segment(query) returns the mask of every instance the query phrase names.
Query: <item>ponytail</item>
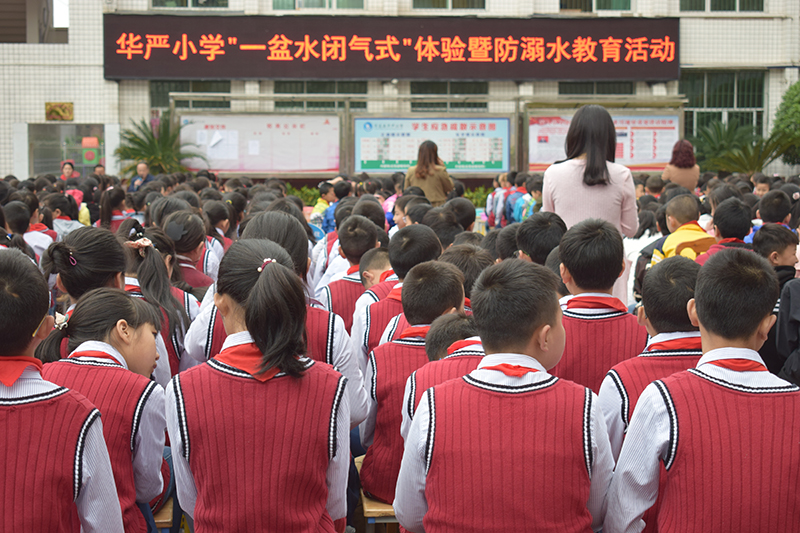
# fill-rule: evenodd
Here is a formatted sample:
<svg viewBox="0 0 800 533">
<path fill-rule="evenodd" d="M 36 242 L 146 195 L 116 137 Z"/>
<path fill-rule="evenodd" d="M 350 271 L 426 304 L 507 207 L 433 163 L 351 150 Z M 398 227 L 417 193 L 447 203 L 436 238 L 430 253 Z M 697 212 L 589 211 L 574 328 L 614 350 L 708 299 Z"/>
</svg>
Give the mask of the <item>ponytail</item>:
<svg viewBox="0 0 800 533">
<path fill-rule="evenodd" d="M 224 244 L 224 240 L 216 229 L 217 224 L 227 219 L 231 225 L 233 217 L 232 213 L 233 209 L 227 204 L 221 201 L 215 200 L 208 200 L 203 205 L 202 209 L 206 227 L 206 234 L 211 237 Z"/>
<path fill-rule="evenodd" d="M 100 198 L 100 223 L 101 227 L 109 227 L 111 223 L 113 210 L 126 200 L 126 192 L 121 188 L 119 186 L 103 191 Z"/>
</svg>

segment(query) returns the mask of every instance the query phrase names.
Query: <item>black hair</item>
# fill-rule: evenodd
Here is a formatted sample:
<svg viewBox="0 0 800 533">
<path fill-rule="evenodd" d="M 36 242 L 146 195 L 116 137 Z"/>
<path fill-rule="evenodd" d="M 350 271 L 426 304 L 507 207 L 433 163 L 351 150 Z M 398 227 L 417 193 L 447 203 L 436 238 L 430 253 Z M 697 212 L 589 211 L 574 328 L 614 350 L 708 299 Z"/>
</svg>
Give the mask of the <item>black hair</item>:
<svg viewBox="0 0 800 533">
<path fill-rule="evenodd" d="M 427 212 L 433 208 L 430 204 L 422 203 L 418 203 L 406 208 L 405 212 L 407 217 L 411 224 L 418 223 L 416 224 L 422 223 L 423 219 Z"/>
<path fill-rule="evenodd" d="M 727 183 L 722 183 L 713 189 L 708 195 L 709 205 L 715 210 L 720 203 L 729 198 L 734 197 L 742 200 L 743 194 L 739 189 Z"/>
<path fill-rule="evenodd" d="M 644 209 L 638 212 L 638 219 L 639 225 L 637 230 L 632 239 L 638 239 L 646 235 L 650 236 L 655 235 L 658 231 L 656 212 L 649 209 Z"/>
<path fill-rule="evenodd" d="M 333 186 L 331 183 L 327 182 L 321 182 L 319 185 L 319 189 L 320 195 L 324 195 L 328 193 L 332 188 L 333 190 Z"/>
<path fill-rule="evenodd" d="M 688 195 L 694 197 L 693 192 L 686 188 L 678 185 L 674 183 L 670 182 L 659 197 L 658 199 L 659 203 L 666 204 L 676 197 L 684 195 Z"/>
<path fill-rule="evenodd" d="M 334 209 L 334 219 L 336 228 L 338 228 L 342 222 L 344 220 L 352 214 L 357 200 L 355 197 L 346 197 L 337 203 L 336 207 Z"/>
<path fill-rule="evenodd" d="M 780 294 L 780 286 L 774 270 L 764 258 L 748 250 L 729 248 L 713 254 L 702 267 L 698 276 L 695 292 L 696 311 L 702 327 L 711 333 L 730 340 L 746 339 L 755 333 L 762 319 L 771 314 Z"/>
<path fill-rule="evenodd" d="M 49 306 L 49 291 L 46 280 L 31 259 L 17 250 L 8 250 L 0 253 L 0 337 L 3 341 L 0 345 L 0 356 L 18 356 L 24 353 L 32 341 L 37 329 L 48 312 Z"/>
<path fill-rule="evenodd" d="M 645 185 L 646 189 L 651 193 L 659 194 L 664 188 L 665 183 L 659 176 L 654 175 L 646 179 Z"/>
<path fill-rule="evenodd" d="M 364 253 L 359 263 L 359 275 L 363 284 L 364 280 L 363 275 L 366 270 L 370 270 L 376 268 L 382 268 L 386 267 L 388 269 L 391 265 L 389 259 L 389 253 L 387 248 L 374 248 Z"/>
<path fill-rule="evenodd" d="M 395 202 L 395 206 L 406 212 L 407 209 L 414 205 L 421 204 L 425 204 L 430 205 L 430 202 L 426 198 L 422 196 L 410 195 L 404 192 L 403 196 L 399 197 Z"/>
<path fill-rule="evenodd" d="M 731 197 L 717 205 L 713 217 L 713 222 L 721 238 L 731 238 L 742 239 L 749 234 L 751 226 L 751 212 L 750 208 L 737 198 Z"/>
<path fill-rule="evenodd" d="M 164 227 L 164 222 L 170 214 L 180 211 L 190 211 L 192 207 L 189 203 L 173 196 L 159 198 L 151 203 L 148 210 L 148 214 L 154 225 Z"/>
<path fill-rule="evenodd" d="M 799 244 L 798 237 L 796 233 L 780 224 L 772 223 L 767 223 L 757 230 L 753 236 L 753 250 L 763 257 L 768 259 L 771 253 L 775 252 L 782 253 L 787 247 Z"/>
<path fill-rule="evenodd" d="M 622 238 L 618 230 L 608 222 L 598 219 L 587 219 L 575 225 L 566 232 L 559 245 L 559 252 L 562 263 L 571 275 L 576 286 L 584 290 L 595 290 L 606 291 L 611 289 L 620 275 L 624 258 L 624 250 Z"/>
<path fill-rule="evenodd" d="M 347 259 L 354 264 L 358 264 L 364 254 L 369 250 L 376 247 L 378 233 L 378 228 L 368 219 L 359 215 L 352 215 L 343 221 L 338 231 L 340 245 Z"/>
<path fill-rule="evenodd" d="M 449 347 L 454 343 L 478 335 L 478 330 L 473 317 L 457 313 L 442 315 L 434 320 L 425 338 L 425 350 L 429 361 L 433 361 L 441 359 L 447 355 Z"/>
<path fill-rule="evenodd" d="M 698 200 L 694 195 L 688 194 L 681 194 L 671 199 L 666 205 L 666 212 L 667 216 L 673 217 L 679 224 L 683 224 L 697 220 L 700 214 Z"/>
<path fill-rule="evenodd" d="M 463 197 L 466 191 L 466 188 L 463 182 L 457 179 L 453 179 L 453 189 L 447 194 L 446 199 L 448 201 L 458 198 Z"/>
<path fill-rule="evenodd" d="M 170 279 L 172 285 L 186 292 L 194 294 L 196 290 L 184 281 L 182 272 L 178 266 L 177 253 L 174 246 L 174 242 L 169 237 L 161 228 L 157 226 L 145 228 L 145 236 L 151 241 L 162 257 L 162 259 L 171 258 L 172 272 Z"/>
<path fill-rule="evenodd" d="M 453 243 L 454 246 L 461 245 L 472 245 L 480 247 L 481 244 L 484 238 L 484 236 L 479 233 L 470 231 L 464 231 L 455 236 Z"/>
<path fill-rule="evenodd" d="M 494 260 L 488 252 L 474 245 L 459 245 L 450 247 L 439 257 L 439 261 L 452 264 L 458 268 L 464 276 L 464 293 L 466 298 L 470 298 L 473 285 L 483 270 L 494 264 Z"/>
<path fill-rule="evenodd" d="M 189 190 L 179 190 L 172 195 L 172 197 L 178 199 L 183 200 L 189 204 L 192 208 L 196 209 L 200 209 L 201 204 L 200 199 L 196 192 Z"/>
<path fill-rule="evenodd" d="M 300 224 L 306 235 L 306 239 L 313 244 L 316 244 L 316 239 L 314 236 L 312 229 L 306 220 L 301 210 L 288 198 L 281 198 L 274 201 L 265 209 L 265 212 L 273 212 L 278 211 L 286 213 L 295 218 Z"/>
<path fill-rule="evenodd" d="M 284 248 L 291 258 L 295 273 L 301 278 L 305 277 L 308 264 L 308 243 L 304 229 L 298 220 L 290 214 L 280 211 L 259 213 L 249 221 L 240 239 L 246 240 L 255 239 L 267 239 L 276 243 Z"/>
<path fill-rule="evenodd" d="M 53 212 L 57 209 L 61 211 L 62 216 L 66 216 L 73 220 L 77 220 L 77 204 L 72 196 L 59 193 L 52 193 L 42 198 L 41 202 L 43 203 Z"/>
<path fill-rule="evenodd" d="M 97 288 L 107 287 L 116 276 L 126 271 L 126 260 L 122 246 L 113 234 L 105 228 L 84 227 L 72 231 L 60 242 L 55 242 L 50 245 L 42 258 L 42 267 L 46 277 L 56 274 L 60 275 L 61 282 L 73 299 L 77 299 L 87 292 Z"/>
<path fill-rule="evenodd" d="M 306 317 L 306 302 L 302 282 L 292 269 L 292 262 L 287 253 L 278 244 L 262 239 L 246 239 L 235 242 L 221 261 L 217 285 L 218 294 L 227 295 L 235 302 L 244 308 L 247 329 L 263 355 L 260 372 L 265 372 L 275 368 L 295 378 L 302 375 L 305 364 L 296 357 L 307 354 L 305 327 Z"/>
<path fill-rule="evenodd" d="M 516 236 L 521 224 L 519 223 L 514 223 L 507 226 L 501 230 L 497 238 L 496 243 L 497 257 L 502 260 L 516 258 L 518 250 Z"/>
<path fill-rule="evenodd" d="M 476 219 L 476 211 L 475 207 L 469 199 L 460 197 L 448 201 L 444 206 L 445 208 L 449 209 L 454 213 L 458 223 L 466 230 L 468 228 L 473 225 Z"/>
<path fill-rule="evenodd" d="M 227 219 L 231 225 L 235 223 L 233 209 L 227 204 L 219 200 L 208 200 L 203 205 L 202 209 L 206 223 L 206 234 L 224 245 L 224 240 L 216 229 L 217 224 Z"/>
<path fill-rule="evenodd" d="M 396 275 L 402 280 L 415 265 L 437 259 L 442 253 L 441 243 L 432 229 L 423 225 L 411 225 L 398 230 L 391 239 L 388 247 L 390 263 Z"/>
<path fill-rule="evenodd" d="M 71 316 L 63 328 L 53 330 L 47 338 L 36 349 L 36 357 L 45 362 L 59 361 L 61 354 L 61 346 L 64 339 L 68 339 L 67 351 L 72 352 L 86 341 L 105 341 L 116 326 L 119 320 L 125 320 L 131 328 L 136 329 L 145 324 L 149 324 L 159 331 L 161 327 L 162 315 L 158 308 L 142 299 L 132 297 L 123 290 L 111 288 L 97 288 L 88 292 L 80 298 Z"/>
<path fill-rule="evenodd" d="M 492 256 L 494 260 L 498 260 L 499 256 L 497 249 L 497 240 L 502 230 L 498 228 L 494 228 L 487 232 L 483 238 L 481 242 L 480 247 L 488 252 Z"/>
<path fill-rule="evenodd" d="M 455 212 L 445 207 L 435 207 L 428 210 L 425 214 L 421 223 L 433 229 L 440 241 L 442 245 L 445 249 L 451 245 L 456 235 L 463 232 L 464 228 L 458 223 Z"/>
<path fill-rule="evenodd" d="M 421 187 L 415 186 L 405 188 L 403 192 L 403 196 L 417 196 L 428 199 L 427 198 L 424 192 Z"/>
<path fill-rule="evenodd" d="M 567 230 L 566 224 L 560 216 L 552 212 L 539 212 L 532 215 L 520 224 L 516 236 L 517 248 L 530 257 L 533 262 L 543 265 L 552 249 L 556 247 Z"/>
<path fill-rule="evenodd" d="M 686 257 L 676 256 L 664 259 L 648 270 L 644 277 L 642 288 L 642 303 L 647 317 L 655 330 L 659 333 L 666 333 L 692 331 L 699 330 L 690 323 L 687 308 L 688 301 L 694 297 L 695 286 L 700 265 Z"/>
<path fill-rule="evenodd" d="M 304 209 L 305 205 L 302 199 L 299 197 L 295 195 L 286 195 L 284 198 L 292 203 L 296 208 L 302 212 Z"/>
<path fill-rule="evenodd" d="M 770 186 L 772 185 L 772 180 L 761 172 L 755 172 L 752 177 L 751 180 L 753 184 L 766 184 Z"/>
<path fill-rule="evenodd" d="M 792 208 L 791 201 L 788 195 L 781 190 L 772 190 L 765 194 L 761 199 L 758 205 L 758 211 L 763 222 L 768 223 L 782 223 L 790 213 Z"/>
<path fill-rule="evenodd" d="M 560 273 L 560 267 L 561 263 L 558 245 L 549 253 L 544 265 L 544 266 L 553 272 L 558 277 L 558 287 L 557 291 L 561 297 L 571 294 L 563 282 Z"/>
<path fill-rule="evenodd" d="M 378 228 L 383 229 L 386 224 L 385 213 L 379 202 L 372 195 L 366 195 L 357 201 L 352 211 L 352 215 L 360 215 L 365 217 L 374 223 Z"/>
<path fill-rule="evenodd" d="M 590 186 L 609 183 L 609 176 L 606 161 L 615 162 L 616 142 L 617 142 L 615 126 L 611 117 L 606 109 L 597 105 L 586 105 L 577 110 L 570 123 L 566 138 L 566 153 L 568 159 L 574 159 L 585 154 L 586 162 L 583 180 L 585 185 Z"/>
<path fill-rule="evenodd" d="M 28 231 L 30 225 L 31 213 L 26 204 L 21 201 L 11 201 L 3 206 L 2 209 L 6 223 L 13 234 L 22 235 Z"/>
<path fill-rule="evenodd" d="M 103 191 L 100 200 L 100 223 L 102 227 L 109 228 L 112 220 L 112 211 L 120 205 L 120 204 L 125 202 L 126 196 L 125 190 L 119 187 L 116 187 Z"/>
<path fill-rule="evenodd" d="M 537 329 L 546 324 L 553 324 L 561 318 L 557 294 L 557 277 L 548 269 L 540 265 L 523 261 L 504 261 L 485 270 L 478 279 L 473 290 L 471 299 L 473 314 L 482 342 L 488 353 L 505 352 L 514 352 L 527 343 Z"/>
<path fill-rule="evenodd" d="M 222 198 L 225 203 L 231 206 L 234 211 L 237 220 L 240 219 L 245 210 L 247 206 L 247 200 L 244 195 L 234 191 L 225 193 Z"/>
<path fill-rule="evenodd" d="M 352 193 L 352 186 L 350 182 L 345 179 L 334 184 L 333 189 L 338 201 L 348 196 Z"/>
<path fill-rule="evenodd" d="M 412 268 L 404 278 L 402 289 L 402 302 L 403 312 L 410 325 L 430 324 L 437 318 L 452 308 L 460 309 L 463 305 L 464 293 L 464 275 L 457 267 L 449 263 L 438 261 L 427 261 L 418 264 Z"/>
<path fill-rule="evenodd" d="M 200 216 L 191 211 L 178 211 L 171 214 L 164 220 L 163 227 L 166 234 L 173 240 L 176 252 L 180 254 L 190 253 L 199 247 L 205 240 L 206 233 L 204 224 Z"/>
</svg>

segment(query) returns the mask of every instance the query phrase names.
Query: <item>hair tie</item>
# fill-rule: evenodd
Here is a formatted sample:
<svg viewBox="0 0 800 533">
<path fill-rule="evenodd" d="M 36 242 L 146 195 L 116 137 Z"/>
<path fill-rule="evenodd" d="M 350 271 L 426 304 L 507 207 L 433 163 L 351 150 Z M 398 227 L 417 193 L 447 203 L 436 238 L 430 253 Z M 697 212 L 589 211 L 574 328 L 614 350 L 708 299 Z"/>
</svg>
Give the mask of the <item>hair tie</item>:
<svg viewBox="0 0 800 533">
<path fill-rule="evenodd" d="M 184 225 L 173 221 L 167 225 L 166 232 L 169 237 L 175 242 L 180 241 L 182 237 L 188 233 L 188 230 L 185 230 Z"/>
<path fill-rule="evenodd" d="M 70 251 L 69 254 L 69 261 L 72 266 L 76 266 L 77 265 L 77 261 L 74 257 L 72 251 Z"/>
<path fill-rule="evenodd" d="M 54 328 L 60 331 L 61 331 L 65 330 L 68 326 L 68 320 L 65 316 L 65 319 L 59 323 L 55 324 Z"/>
<path fill-rule="evenodd" d="M 152 243 L 148 238 L 142 237 L 134 241 L 130 240 L 125 242 L 124 245 L 130 248 L 137 249 L 142 257 L 145 257 L 145 248 L 152 247 Z"/>
<path fill-rule="evenodd" d="M 798 200 L 800 199 L 800 192 L 794 192 L 792 196 L 793 200 L 797 201 Z"/>
<path fill-rule="evenodd" d="M 271 263 L 275 263 L 276 261 L 275 259 L 267 258 L 265 258 L 262 264 L 257 270 L 260 274 L 266 266 L 267 264 Z"/>
</svg>

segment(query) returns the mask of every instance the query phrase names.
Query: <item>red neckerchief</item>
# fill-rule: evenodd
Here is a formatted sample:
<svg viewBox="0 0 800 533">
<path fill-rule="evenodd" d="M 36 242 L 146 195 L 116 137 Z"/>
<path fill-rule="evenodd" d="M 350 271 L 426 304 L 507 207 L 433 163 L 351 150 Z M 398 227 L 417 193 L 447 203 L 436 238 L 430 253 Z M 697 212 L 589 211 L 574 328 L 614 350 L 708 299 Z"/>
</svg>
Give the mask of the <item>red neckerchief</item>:
<svg viewBox="0 0 800 533">
<path fill-rule="evenodd" d="M 118 360 L 109 354 L 101 351 L 83 351 L 79 352 L 75 352 L 69 355 L 68 358 L 87 357 L 106 359 L 113 361 L 117 365 L 121 366 Z"/>
<path fill-rule="evenodd" d="M 481 340 L 461 340 L 453 343 L 447 350 L 448 355 L 451 355 L 455 352 L 464 348 L 477 345 L 481 345 Z"/>
<path fill-rule="evenodd" d="M 401 339 L 413 337 L 418 337 L 425 338 L 427 334 L 430 329 L 430 326 L 413 326 L 408 328 L 407 328 L 400 334 L 399 338 Z"/>
<path fill-rule="evenodd" d="M 588 296 L 578 295 L 567 301 L 567 309 L 611 309 L 622 312 L 627 312 L 628 308 L 617 298 L 612 296 L 603 297 L 599 296 Z"/>
<path fill-rule="evenodd" d="M 747 371 L 753 371 L 766 372 L 767 368 L 759 362 L 745 359 L 719 359 L 721 360 L 710 361 L 707 363 L 720 367 L 740 372 Z"/>
<path fill-rule="evenodd" d="M 395 300 L 399 302 L 401 302 L 402 286 L 399 287 L 395 286 L 389 293 L 386 297 L 386 299 L 390 299 Z"/>
<path fill-rule="evenodd" d="M 66 220 L 71 221 L 72 219 L 70 217 L 66 216 L 60 216 L 55 218 L 58 220 Z"/>
<path fill-rule="evenodd" d="M 45 224 L 41 223 L 36 223 L 31 225 L 30 224 L 29 231 L 43 232 L 49 229 Z"/>
<path fill-rule="evenodd" d="M 128 285 L 126 284 L 124 288 L 125 291 L 130 293 L 134 293 L 141 294 L 142 292 L 141 288 L 140 286 L 132 285 Z"/>
<path fill-rule="evenodd" d="M 359 265 L 353 265 L 347 270 L 346 275 L 350 275 L 354 273 L 359 271 Z"/>
<path fill-rule="evenodd" d="M 471 308 L 471 303 L 469 298 L 465 297 L 464 302 L 464 307 L 467 308 L 467 307 Z"/>
<path fill-rule="evenodd" d="M 391 269 L 382 273 L 379 279 L 381 283 L 382 282 L 385 281 L 387 278 L 394 274 L 394 271 Z"/>
<path fill-rule="evenodd" d="M 253 343 L 247 343 L 227 348 L 214 357 L 218 361 L 246 372 L 261 382 L 265 382 L 276 376 L 281 370 L 276 367 L 272 368 L 263 373 L 259 373 L 262 365 L 263 352 Z"/>
<path fill-rule="evenodd" d="M 508 376 L 517 377 L 521 377 L 528 373 L 533 373 L 538 372 L 538 369 L 516 365 L 506 364 L 505 363 L 492 366 L 480 367 L 484 370 L 494 370 L 499 371 Z"/>
<path fill-rule="evenodd" d="M 128 218 L 122 211 L 112 211 L 112 215 L 111 220 L 115 221 L 124 220 Z"/>
<path fill-rule="evenodd" d="M 719 241 L 717 244 L 721 244 L 736 243 L 744 244 L 744 241 L 740 239 L 734 238 L 727 238 Z"/>
<path fill-rule="evenodd" d="M 698 335 L 697 337 L 688 337 L 673 339 L 649 345 L 646 350 L 647 352 L 659 350 L 699 350 L 702 348 L 701 343 L 701 339 Z"/>
<path fill-rule="evenodd" d="M 5 356 L 0 358 L 0 380 L 5 386 L 10 387 L 16 382 L 27 367 L 34 366 L 40 373 L 43 367 L 43 363 L 38 359 L 32 357 L 22 356 Z"/>
</svg>

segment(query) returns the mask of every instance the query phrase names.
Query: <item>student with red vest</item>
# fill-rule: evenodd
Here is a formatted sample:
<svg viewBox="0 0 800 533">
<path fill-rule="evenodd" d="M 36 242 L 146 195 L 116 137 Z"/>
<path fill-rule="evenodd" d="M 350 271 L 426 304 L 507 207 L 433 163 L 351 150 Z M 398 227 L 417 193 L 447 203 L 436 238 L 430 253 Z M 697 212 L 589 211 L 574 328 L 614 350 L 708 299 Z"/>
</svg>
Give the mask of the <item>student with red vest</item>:
<svg viewBox="0 0 800 533">
<path fill-rule="evenodd" d="M 198 270 L 196 265 L 205 251 L 205 228 L 201 218 L 190 211 L 178 211 L 169 215 L 162 225 L 165 232 L 174 242 L 178 260 L 178 265 L 184 281 L 193 288 L 197 290 L 196 296 L 200 293 L 204 294 L 208 287 L 214 283 L 213 279 Z"/>
<path fill-rule="evenodd" d="M 622 237 L 613 225 L 600 219 L 588 219 L 570 228 L 564 235 L 559 246 L 561 279 L 573 296 L 567 301 L 563 319 L 567 342 L 561 362 L 551 371 L 553 375 L 573 381 L 598 392 L 604 376 L 613 366 L 642 352 L 646 345 L 647 335 L 645 328 L 639 325 L 635 316 L 628 313 L 627 306 L 612 295 L 614 283 L 624 271 L 624 253 Z"/>
<path fill-rule="evenodd" d="M 82 297 L 69 321 L 61 328 L 55 329 L 37 350 L 37 354 L 57 357 L 62 341 L 67 340 L 70 354 L 68 358 L 45 365 L 42 375 L 47 380 L 80 393 L 100 409 L 104 420 L 104 436 L 109 451 L 126 533 L 136 532 L 147 533 L 149 524 L 155 525 L 149 502 L 163 493 L 164 485 L 161 473 L 166 425 L 163 388 L 148 378 L 155 369 L 158 356 L 155 342 L 162 318 L 158 308 L 117 289 L 104 288 L 91 291 Z"/>
<path fill-rule="evenodd" d="M 4 531 L 49 532 L 55 531 L 122 532 L 123 526 L 119 500 L 116 496 L 112 469 L 103 435 L 103 427 L 99 410 L 80 394 L 46 381 L 41 376 L 42 362 L 34 357 L 34 350 L 53 328 L 53 318 L 48 315 L 49 291 L 45 279 L 27 256 L 15 250 L 0 252 L 0 336 L 3 340 L 0 350 L 0 432 L 4 457 L 0 471 L 0 528 Z"/>
<path fill-rule="evenodd" d="M 123 212 L 125 208 L 126 192 L 120 187 L 115 187 L 102 192 L 100 203 L 100 218 L 95 224 L 96 227 L 103 227 L 109 229 L 112 233 L 116 233 L 119 227 L 128 217 Z"/>
<path fill-rule="evenodd" d="M 366 364 L 368 354 L 378 346 L 382 333 L 392 318 L 403 312 L 401 300 L 403 279 L 414 266 L 423 262 L 436 260 L 442 253 L 441 243 L 432 229 L 423 225 L 412 225 L 399 230 L 391 239 L 389 245 L 389 259 L 393 270 L 400 280 L 383 299 L 368 306 L 360 312 L 356 311 L 352 331 L 353 342 L 356 347 L 356 354 L 362 369 Z"/>
<path fill-rule="evenodd" d="M 413 326 L 406 329 L 397 340 L 377 347 L 370 355 L 365 377 L 365 382 L 370 392 L 367 416 L 359 428 L 362 445 L 367 449 L 360 473 L 363 491 L 386 504 L 394 500 L 395 487 L 403 451 L 403 440 L 400 434 L 403 404 L 403 389 L 410 374 L 428 362 L 425 352 L 425 338 L 432 322 L 441 315 L 463 311 L 463 274 L 453 265 L 436 261 L 428 261 L 417 265 L 408 272 L 403 287 L 403 311 Z M 405 228 L 397 233 L 396 237 L 401 235 Z"/>
<path fill-rule="evenodd" d="M 356 301 L 365 290 L 359 273 L 359 262 L 366 252 L 378 246 L 378 228 L 368 219 L 360 215 L 352 215 L 343 221 L 339 229 L 339 254 L 351 264 L 345 276 L 323 287 L 320 298 L 323 308 L 340 316 L 344 321 L 346 330 L 350 334 Z"/>
<path fill-rule="evenodd" d="M 171 444 L 179 452 L 174 455 L 177 491 L 182 508 L 194 519 L 195 532 L 222 531 L 272 531 L 325 532 L 344 531 L 349 450 L 349 401 L 346 391 L 347 380 L 330 366 L 306 358 L 305 326 L 306 308 L 303 284 L 292 268 L 292 261 L 276 244 L 247 238 L 233 244 L 221 263 L 214 303 L 222 314 L 228 336 L 220 353 L 206 363 L 176 375 L 167 389 L 167 423 Z"/>
<path fill-rule="evenodd" d="M 780 292 L 777 277 L 766 260 L 746 250 L 724 250 L 711 257 L 699 271 L 694 298 L 688 303 L 689 320 L 700 328 L 703 354 L 696 367 L 649 384 L 640 396 L 622 448 L 608 496 L 608 511 L 603 531 L 607 533 L 641 531 L 643 514 L 660 497 L 661 503 L 656 522 L 659 532 L 696 532 L 763 531 L 800 532 L 800 454 L 796 453 L 800 435 L 800 389 L 768 372 L 756 350 L 761 346 L 776 319 L 772 311 Z"/>
<path fill-rule="evenodd" d="M 605 513 L 605 495 L 614 467 L 603 418 L 592 390 L 547 373 L 560 359 L 566 341 L 558 301 L 556 275 L 542 266 L 522 261 L 505 261 L 484 271 L 473 290 L 474 317 L 487 355 L 469 375 L 434 386 L 424 393 L 408 433 L 394 500 L 394 509 L 401 526 L 411 531 L 467 533 L 486 531 L 586 532 L 600 529 Z"/>
<path fill-rule="evenodd" d="M 429 362 L 411 374 L 406 382 L 402 406 L 402 420 L 400 432 L 404 440 L 407 436 L 415 411 L 424 392 L 429 388 L 454 378 L 462 377 L 476 368 L 485 354 L 473 317 L 459 314 L 448 314 L 435 319 L 426 337 L 426 352 Z"/>
</svg>

